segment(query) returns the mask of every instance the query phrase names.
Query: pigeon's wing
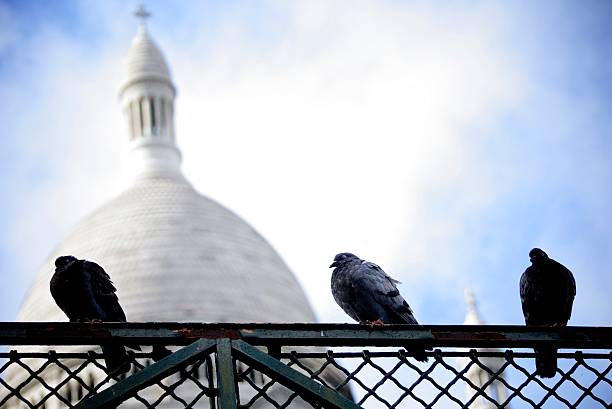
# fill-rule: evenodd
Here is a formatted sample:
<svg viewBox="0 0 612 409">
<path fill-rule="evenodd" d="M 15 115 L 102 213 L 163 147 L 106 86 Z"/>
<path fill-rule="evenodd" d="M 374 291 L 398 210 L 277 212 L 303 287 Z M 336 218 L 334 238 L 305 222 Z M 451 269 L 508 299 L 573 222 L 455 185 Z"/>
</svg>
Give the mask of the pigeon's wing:
<svg viewBox="0 0 612 409">
<path fill-rule="evenodd" d="M 353 308 L 355 301 L 355 291 L 350 280 L 350 276 L 347 277 L 341 269 L 337 269 L 332 273 L 331 284 L 331 288 L 333 297 L 337 304 L 353 319 L 358 322 L 362 321 L 357 313 Z"/>
<path fill-rule="evenodd" d="M 370 262 L 363 262 L 356 270 L 354 276 L 353 284 L 359 299 L 371 300 L 378 305 L 369 306 L 374 309 L 381 308 L 385 311 L 388 323 L 395 323 L 418 324 L 411 309 L 399 292 L 396 286 L 398 282 L 385 273 L 378 265 Z"/>
<path fill-rule="evenodd" d="M 376 264 L 372 262 L 367 261 L 363 261 L 361 265 L 366 267 L 372 271 L 373 271 L 375 275 L 381 275 L 383 276 L 395 286 L 395 284 L 400 284 L 400 281 L 397 280 L 389 276 L 381 267 Z"/>
<path fill-rule="evenodd" d="M 520 286 L 520 296 L 522 309 L 524 317 L 526 323 L 529 323 L 530 319 L 530 313 L 532 312 L 533 294 L 535 289 L 531 280 L 530 279 L 529 267 L 522 275 L 520 281 L 519 288 Z"/>
<path fill-rule="evenodd" d="M 66 313 L 65 306 L 65 298 L 62 292 L 62 283 L 61 281 L 62 279 L 58 269 L 56 269 L 50 281 L 50 292 L 54 300 L 59 307 Z"/>
<path fill-rule="evenodd" d="M 562 284 L 565 291 L 565 296 L 563 300 L 563 307 L 564 315 L 563 320 L 569 320 L 571 316 L 571 312 L 573 304 L 574 299 L 576 294 L 576 284 L 575 280 L 571 271 L 561 264 L 553 260 L 556 267 L 560 273 L 562 280 Z"/>
<path fill-rule="evenodd" d="M 66 276 L 66 270 L 63 266 L 62 268 L 56 268 L 54 273 L 50 281 L 50 291 L 54 300 L 58 306 L 66 315 L 70 321 L 74 321 L 76 318 L 73 313 L 71 306 L 71 296 L 68 282 Z M 67 268 L 70 269 L 76 268 L 76 263 L 74 263 Z"/>
<path fill-rule="evenodd" d="M 574 278 L 570 270 L 566 268 L 564 268 L 567 285 L 567 297 L 565 300 L 565 318 L 568 322 L 571 317 L 572 308 L 574 299 L 576 295 L 576 283 Z"/>
<path fill-rule="evenodd" d="M 126 318 L 125 314 L 120 305 L 116 294 L 116 290 L 109 276 L 100 265 L 94 262 L 85 261 L 84 269 L 88 274 L 94 299 L 104 312 L 106 316 L 106 321 L 112 321 L 125 322 Z"/>
</svg>

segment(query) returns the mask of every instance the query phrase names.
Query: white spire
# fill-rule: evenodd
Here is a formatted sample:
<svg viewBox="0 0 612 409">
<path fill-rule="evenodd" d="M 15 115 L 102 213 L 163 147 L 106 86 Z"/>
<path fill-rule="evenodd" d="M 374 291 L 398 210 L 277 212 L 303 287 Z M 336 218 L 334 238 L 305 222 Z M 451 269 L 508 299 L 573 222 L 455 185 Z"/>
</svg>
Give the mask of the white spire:
<svg viewBox="0 0 612 409">
<path fill-rule="evenodd" d="M 477 303 L 475 299 L 474 294 L 471 288 L 466 288 L 464 291 L 467 308 L 466 316 L 464 321 L 464 325 L 483 325 L 484 323 L 477 309 Z"/>
<path fill-rule="evenodd" d="M 499 403 L 505 402 L 507 397 L 507 391 L 504 385 L 499 378 L 503 378 L 503 374 L 493 380 L 490 373 L 478 365 L 471 365 L 471 358 L 459 358 L 458 361 L 460 371 L 470 364 L 470 366 L 465 375 L 474 385 L 485 389 L 485 392 L 490 398 Z M 464 322 L 464 325 L 483 325 L 484 321 L 481 317 L 477 308 L 477 303 L 473 292 L 471 288 L 466 288 L 464 291 L 467 310 Z M 469 409 L 493 409 L 500 406 L 478 395 L 469 406 Z M 502 366 L 504 362 L 503 358 L 491 357 L 480 357 L 480 362 L 494 372 L 498 371 Z M 466 397 L 469 401 L 473 398 L 476 392 L 471 386 L 466 385 Z M 499 350 L 494 348 L 478 348 L 477 351 L 482 352 L 499 352 Z"/>
<path fill-rule="evenodd" d="M 141 5 L 134 14 L 141 20 L 138 31 L 132 42 L 127 61 L 125 78 L 120 93 L 120 97 L 127 122 L 129 139 L 128 148 L 129 152 L 127 166 L 131 175 L 137 177 L 158 176 L 183 178 L 180 169 L 181 155 L 175 143 L 174 126 L 174 100 L 176 93 L 169 69 L 161 51 L 149 34 L 145 21 L 151 14 Z"/>
</svg>

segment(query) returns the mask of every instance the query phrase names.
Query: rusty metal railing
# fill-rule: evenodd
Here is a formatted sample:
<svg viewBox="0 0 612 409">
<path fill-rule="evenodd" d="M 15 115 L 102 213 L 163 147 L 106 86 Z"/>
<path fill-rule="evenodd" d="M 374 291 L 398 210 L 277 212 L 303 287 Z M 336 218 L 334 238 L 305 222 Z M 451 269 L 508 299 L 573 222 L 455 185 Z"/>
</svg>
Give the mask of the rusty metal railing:
<svg viewBox="0 0 612 409">
<path fill-rule="evenodd" d="M 188 323 L 0 323 L 0 345 L 7 345 L 8 351 L 0 353 L 0 408 L 103 408 L 120 406 L 128 408 L 310 408 L 387 408 L 510 407 L 515 408 L 612 407 L 612 327 L 529 328 L 518 326 L 393 326 L 375 327 L 347 324 L 212 324 Z M 125 375 L 107 374 L 98 344 L 142 345 L 143 352 L 129 351 L 130 371 Z M 533 347 L 560 348 L 557 375 L 549 380 L 535 376 Z M 166 345 L 177 352 L 155 363 L 150 350 L 151 345 Z M 429 362 L 417 362 L 408 351 L 415 347 L 428 347 Z"/>
</svg>

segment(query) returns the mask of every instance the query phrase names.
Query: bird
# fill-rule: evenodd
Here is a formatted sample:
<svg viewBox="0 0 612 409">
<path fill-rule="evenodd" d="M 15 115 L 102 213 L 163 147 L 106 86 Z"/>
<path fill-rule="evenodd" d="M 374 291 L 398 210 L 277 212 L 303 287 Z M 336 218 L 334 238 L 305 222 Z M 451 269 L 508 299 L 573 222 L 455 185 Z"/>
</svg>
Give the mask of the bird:
<svg viewBox="0 0 612 409">
<path fill-rule="evenodd" d="M 70 322 L 99 322 L 103 321 L 120 322 L 126 322 L 126 316 L 118 300 L 116 289 L 107 273 L 101 266 L 94 262 L 78 259 L 73 256 L 59 256 L 55 261 L 55 271 L 50 281 L 50 288 L 51 294 L 59 308 L 66 314 Z M 105 357 L 107 374 L 122 374 L 128 372 L 131 366 L 125 347 L 121 345 L 109 345 L 102 345 L 102 350 Z M 139 350 L 139 346 L 130 346 L 130 348 Z"/>
<path fill-rule="evenodd" d="M 331 278 L 331 288 L 333 297 L 339 306 L 354 320 L 361 323 L 369 323 L 373 326 L 387 324 L 400 324 L 419 325 L 409 305 L 401 295 L 397 287 L 398 281 L 389 276 L 383 269 L 374 263 L 363 260 L 351 253 L 338 253 L 329 267 L 334 268 Z M 428 360 L 424 349 L 408 349 L 418 361 L 424 362 Z"/>
<path fill-rule="evenodd" d="M 520 279 L 520 296 L 523 314 L 527 326 L 546 326 L 557 327 L 566 326 L 570 318 L 574 299 L 576 294 L 576 283 L 572 272 L 560 263 L 552 259 L 542 250 L 534 247 L 529 253 L 531 264 L 524 272 Z M 539 347 L 534 349 L 535 354 L 536 374 L 543 378 L 550 378 L 555 376 L 557 367 L 557 349 L 549 347 Z"/>
</svg>

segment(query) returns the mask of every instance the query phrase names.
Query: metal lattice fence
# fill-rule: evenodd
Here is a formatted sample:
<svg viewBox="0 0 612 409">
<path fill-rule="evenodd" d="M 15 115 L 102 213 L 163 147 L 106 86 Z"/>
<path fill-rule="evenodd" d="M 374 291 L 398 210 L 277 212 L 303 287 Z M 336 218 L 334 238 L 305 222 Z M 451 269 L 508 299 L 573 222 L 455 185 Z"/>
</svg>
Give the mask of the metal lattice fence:
<svg viewBox="0 0 612 409">
<path fill-rule="evenodd" d="M 432 326 L 426 327 L 392 326 L 378 328 L 356 325 L 301 324 L 186 324 L 166 323 L 136 324 L 0 323 L 0 341 L 11 349 L 0 355 L 0 408 L 105 408 L 110 407 L 133 408 L 365 408 L 564 408 L 612 408 L 612 329 L 584 327 L 530 329 L 523 327 L 469 326 Z M 177 352 L 155 363 L 150 352 L 128 352 L 131 370 L 119 376 L 106 373 L 103 356 L 95 345 L 103 342 L 136 345 L 167 345 Z M 557 375 L 544 380 L 535 375 L 533 346 L 559 347 Z M 416 345 L 431 347 L 428 363 L 417 362 L 407 350 Z"/>
</svg>

